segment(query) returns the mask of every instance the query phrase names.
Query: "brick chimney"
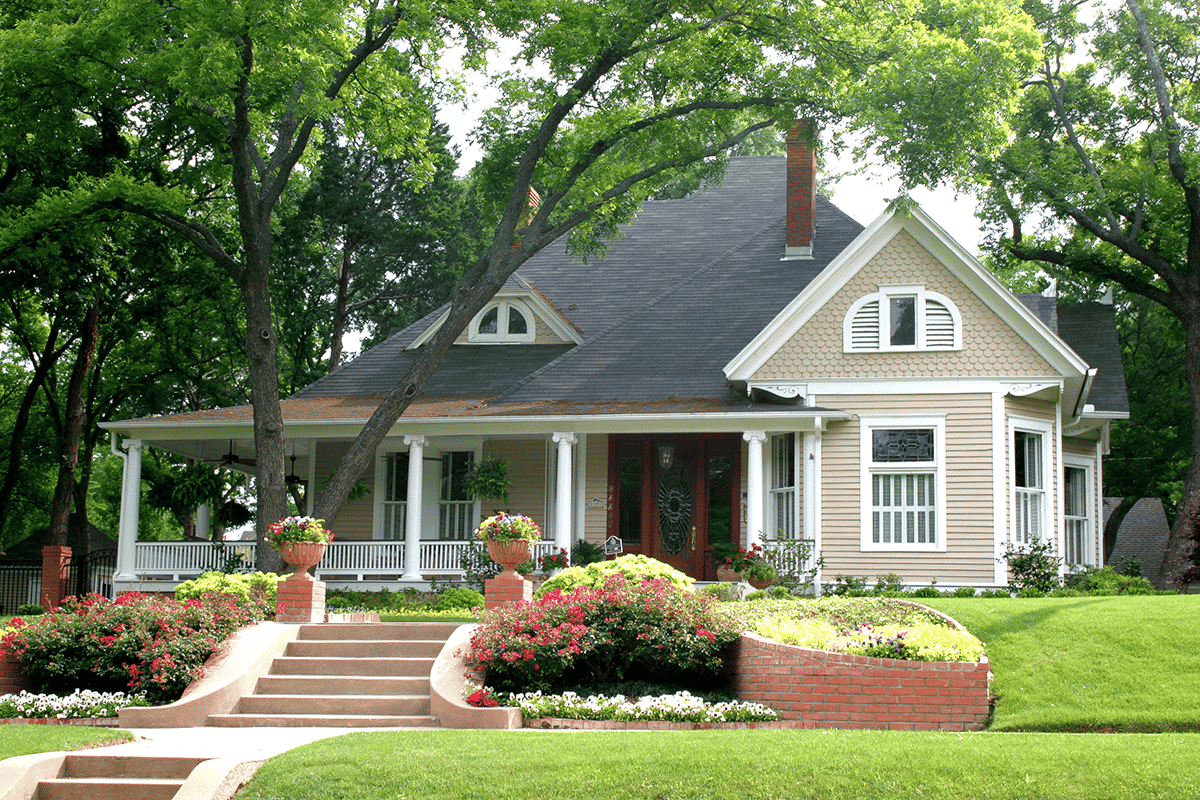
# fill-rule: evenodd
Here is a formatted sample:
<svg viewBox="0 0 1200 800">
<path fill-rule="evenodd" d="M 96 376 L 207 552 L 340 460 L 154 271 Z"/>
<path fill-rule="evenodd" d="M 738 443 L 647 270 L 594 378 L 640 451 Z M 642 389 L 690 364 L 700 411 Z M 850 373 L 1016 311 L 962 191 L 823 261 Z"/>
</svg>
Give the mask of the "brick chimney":
<svg viewBox="0 0 1200 800">
<path fill-rule="evenodd" d="M 812 119 L 798 119 L 787 138 L 786 248 L 783 260 L 813 259 L 812 248 L 815 226 L 816 182 L 816 126 Z"/>
</svg>

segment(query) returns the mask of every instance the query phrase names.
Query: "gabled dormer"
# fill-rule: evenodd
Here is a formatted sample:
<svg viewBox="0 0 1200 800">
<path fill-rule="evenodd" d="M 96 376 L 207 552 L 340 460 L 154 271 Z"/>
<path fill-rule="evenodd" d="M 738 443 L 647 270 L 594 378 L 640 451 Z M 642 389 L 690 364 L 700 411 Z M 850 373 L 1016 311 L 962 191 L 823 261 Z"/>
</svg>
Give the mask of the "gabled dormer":
<svg viewBox="0 0 1200 800">
<path fill-rule="evenodd" d="M 458 345 L 582 344 L 583 332 L 531 284 L 515 275 L 471 321 L 454 343 Z M 445 321 L 448 310 L 406 348 L 414 349 L 429 341 Z"/>
</svg>

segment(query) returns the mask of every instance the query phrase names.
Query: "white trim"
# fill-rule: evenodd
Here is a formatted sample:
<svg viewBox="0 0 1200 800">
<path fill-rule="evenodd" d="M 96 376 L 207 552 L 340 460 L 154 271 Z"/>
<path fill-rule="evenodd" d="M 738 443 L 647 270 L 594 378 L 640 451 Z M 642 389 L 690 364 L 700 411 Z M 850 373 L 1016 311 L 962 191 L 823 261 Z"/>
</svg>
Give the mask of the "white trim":
<svg viewBox="0 0 1200 800">
<path fill-rule="evenodd" d="M 1061 511 L 1049 507 L 1055 498 L 1057 482 L 1055 478 L 1056 462 L 1054 456 L 1057 451 L 1055 446 L 1054 423 L 1048 420 L 1012 415 L 1008 415 L 1006 451 L 1008 455 L 1007 503 L 1009 524 L 1008 540 L 1014 547 L 1020 544 L 1017 535 L 1018 531 L 1016 471 L 1015 435 L 1018 431 L 1042 436 L 1041 456 L 1043 504 L 1042 517 L 1046 525 L 1055 525 L 1054 530 L 1042 530 L 1041 540 L 1049 539 L 1054 542 L 1057 554 L 1061 545 L 1058 534 L 1062 523 L 1055 523 Z"/>
<path fill-rule="evenodd" d="M 1028 387 L 1036 387 L 1035 391 L 1059 394 L 1063 389 L 1063 379 L 1054 377 L 1023 379 L 1001 376 L 982 378 L 942 377 L 934 376 L 908 377 L 860 378 L 859 379 L 807 377 L 802 381 L 747 382 L 750 389 L 795 387 L 808 395 L 834 396 L 845 395 L 983 394 L 990 394 L 997 391 L 1008 393 Z"/>
<path fill-rule="evenodd" d="M 476 314 L 467 327 L 468 341 L 474 344 L 500 344 L 533 343 L 536 339 L 537 318 L 525 303 L 516 298 L 506 297 L 490 302 Z M 497 328 L 496 333 L 483 333 L 478 330 L 483 317 L 493 310 L 496 311 L 497 318 L 496 322 Z M 510 325 L 511 315 L 514 309 L 526 323 L 526 333 L 510 333 L 508 329 Z"/>
<path fill-rule="evenodd" d="M 902 230 L 910 235 L 1020 336 L 1062 376 L 1082 381 L 1088 365 L 965 249 L 951 238 L 923 209 L 918 207 L 905 214 L 887 211 L 880 215 L 726 365 L 723 371 L 731 381 L 749 381 L 776 351 L 808 322 L 817 311 L 826 305 L 847 282 L 865 266 Z"/>
<path fill-rule="evenodd" d="M 946 445 L 946 414 L 924 415 L 861 416 L 859 432 L 860 444 L 860 549 L 865 552 L 945 552 L 947 548 Z M 895 474 L 904 473 L 925 474 L 934 471 L 935 503 L 935 540 L 933 544 L 884 544 L 873 542 L 872 479 L 873 474 Z M 872 430 L 888 428 L 929 428 L 934 430 L 934 462 L 893 463 L 876 466 L 872 455 Z"/>
<path fill-rule="evenodd" d="M 1067 535 L 1066 514 L 1067 507 L 1065 494 L 1068 484 L 1065 474 L 1066 469 L 1079 469 L 1084 471 L 1084 490 L 1086 494 L 1084 504 L 1089 530 L 1089 552 L 1085 556 L 1083 564 L 1089 567 L 1100 566 L 1098 554 L 1097 541 L 1102 535 L 1102 517 L 1097 516 L 1096 498 L 1099 493 L 1095 478 L 1097 465 L 1092 457 L 1068 453 L 1064 451 L 1062 455 L 1059 505 L 1062 510 L 1063 521 L 1061 526 L 1063 546 L 1060 552 L 1066 554 L 1065 539 Z"/>
<path fill-rule="evenodd" d="M 991 403 L 993 504 L 994 583 L 998 586 L 1007 584 L 1008 578 L 1008 569 L 1004 557 L 1009 539 L 1008 535 L 1009 525 L 1008 478 L 1005 466 L 1008 449 L 1005 444 L 1008 433 L 1005 421 L 1006 403 L 1006 394 L 1000 390 L 992 393 Z"/>
<path fill-rule="evenodd" d="M 536 321 L 540 321 L 565 343 L 583 344 L 584 338 L 563 316 L 535 291 L 512 289 L 503 289 L 494 295 L 492 301 L 468 324 L 467 331 L 474 331 L 480 316 L 500 300 L 516 301 L 524 305 L 531 314 L 531 334 L 536 337 Z M 445 322 L 449 314 L 448 308 L 427 328 L 404 349 L 413 350 L 429 342 Z M 468 332 L 468 341 L 478 344 L 489 343 L 487 340 L 475 341 Z M 516 339 L 509 339 L 503 342 L 491 341 L 490 343 L 514 343 Z"/>
<path fill-rule="evenodd" d="M 805 536 L 813 541 L 813 557 L 819 559 L 822 541 L 821 486 L 821 457 L 823 432 L 819 426 L 815 431 L 803 433 L 803 456 L 805 460 L 802 471 L 804 481 L 803 530 Z M 818 570 L 814 580 L 814 592 L 819 596 L 822 577 L 818 561 Z"/>
<path fill-rule="evenodd" d="M 843 353 L 920 352 L 928 351 L 945 352 L 962 350 L 962 319 L 957 307 L 951 299 L 941 294 L 926 289 L 923 284 L 909 285 L 879 285 L 877 292 L 865 295 L 854 302 L 843 319 Z M 890 325 L 891 299 L 911 296 L 915 302 L 915 322 L 914 345 L 893 345 L 890 341 Z M 927 345 L 926 308 L 931 300 L 947 309 L 953 325 L 953 340 L 949 347 Z M 856 347 L 854 332 L 856 318 L 864 307 L 872 303 L 876 305 L 876 340 L 872 347 Z"/>
</svg>

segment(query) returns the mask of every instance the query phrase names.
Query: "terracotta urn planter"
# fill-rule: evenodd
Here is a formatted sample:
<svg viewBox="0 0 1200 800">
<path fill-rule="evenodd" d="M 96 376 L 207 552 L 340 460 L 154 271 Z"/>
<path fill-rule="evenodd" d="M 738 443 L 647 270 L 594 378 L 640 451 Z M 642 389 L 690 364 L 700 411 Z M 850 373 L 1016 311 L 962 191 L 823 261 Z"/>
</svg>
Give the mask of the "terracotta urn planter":
<svg viewBox="0 0 1200 800">
<path fill-rule="evenodd" d="M 294 567 L 293 578 L 304 580 L 315 580 L 312 576 L 308 574 L 308 570 L 320 562 L 324 555 L 328 546 L 328 542 L 284 542 L 279 547 L 279 553 L 284 562 Z"/>
<path fill-rule="evenodd" d="M 530 558 L 530 541 L 523 539 L 518 539 L 509 541 L 501 541 L 487 540 L 486 545 L 489 556 L 506 572 L 510 572 Z"/>
<path fill-rule="evenodd" d="M 718 581 L 727 582 L 740 582 L 742 579 L 741 573 L 727 567 L 719 567 L 716 571 L 716 576 Z"/>
</svg>

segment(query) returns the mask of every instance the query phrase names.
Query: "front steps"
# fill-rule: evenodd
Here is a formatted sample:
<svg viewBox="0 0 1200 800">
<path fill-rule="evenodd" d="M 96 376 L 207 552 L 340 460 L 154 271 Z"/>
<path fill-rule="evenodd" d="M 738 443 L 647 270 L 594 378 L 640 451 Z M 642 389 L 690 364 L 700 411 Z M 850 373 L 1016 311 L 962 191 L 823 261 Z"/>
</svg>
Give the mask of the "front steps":
<svg viewBox="0 0 1200 800">
<path fill-rule="evenodd" d="M 40 780 L 33 795 L 33 800 L 172 800 L 188 776 L 197 765 L 209 759 L 200 757 L 136 756 L 118 756 L 99 753 L 73 753 L 66 755 L 63 769 L 64 777 Z"/>
<path fill-rule="evenodd" d="M 438 721 L 430 715 L 429 678 L 433 663 L 448 637 L 461 623 L 446 623 L 330 623 L 302 625 L 297 639 L 289 644 L 281 657 L 275 659 L 267 675 L 261 676 L 252 695 L 243 696 L 231 714 L 210 715 L 208 725 L 230 727 L 435 727 Z"/>
</svg>

